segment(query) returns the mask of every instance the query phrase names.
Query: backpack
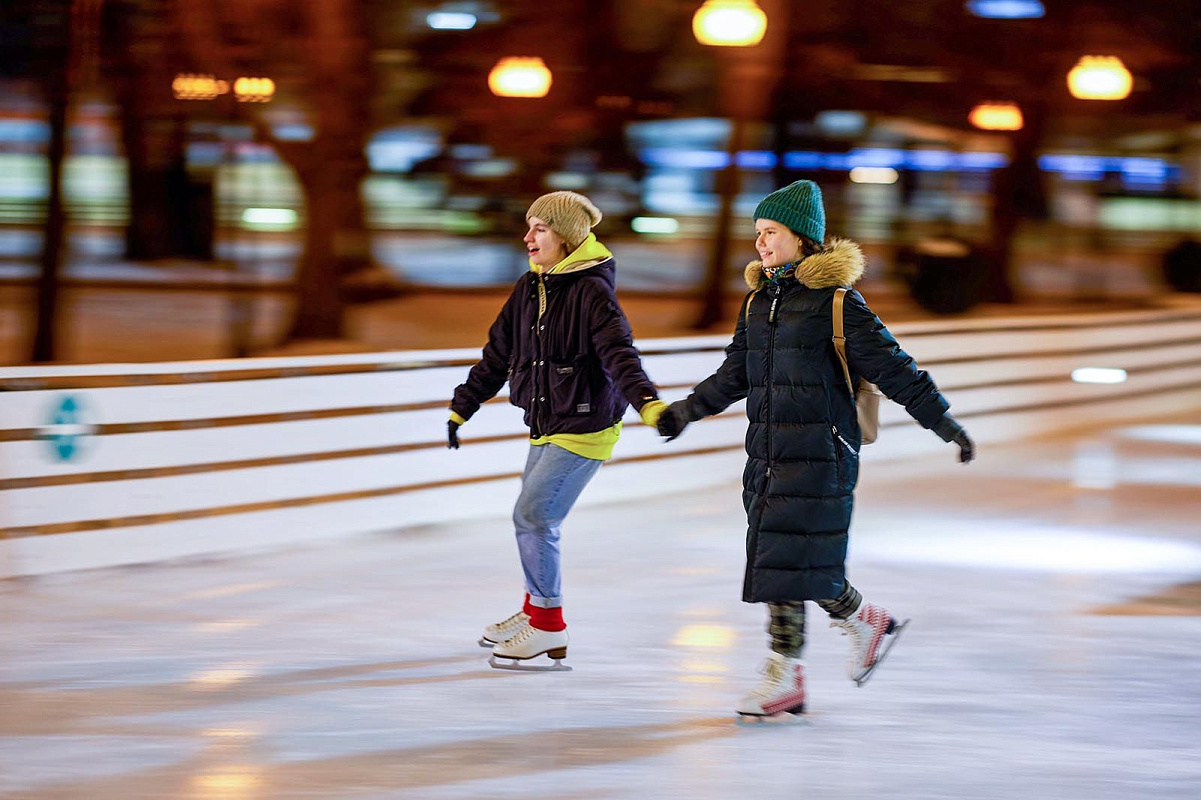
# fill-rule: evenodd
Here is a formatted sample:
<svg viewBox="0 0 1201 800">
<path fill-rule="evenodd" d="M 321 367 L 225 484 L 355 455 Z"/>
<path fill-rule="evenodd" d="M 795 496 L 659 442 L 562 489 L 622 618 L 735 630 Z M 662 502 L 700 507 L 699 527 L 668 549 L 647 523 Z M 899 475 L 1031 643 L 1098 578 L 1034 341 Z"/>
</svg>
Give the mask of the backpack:
<svg viewBox="0 0 1201 800">
<path fill-rule="evenodd" d="M 879 407 L 882 394 L 876 385 L 869 382 L 865 379 L 860 380 L 858 387 L 852 385 L 845 348 L 844 323 L 844 298 L 848 289 L 838 288 L 834 295 L 832 318 L 833 322 L 833 342 L 845 377 L 846 383 L 855 404 L 861 435 L 861 444 L 871 444 L 877 440 L 879 428 Z"/>
</svg>

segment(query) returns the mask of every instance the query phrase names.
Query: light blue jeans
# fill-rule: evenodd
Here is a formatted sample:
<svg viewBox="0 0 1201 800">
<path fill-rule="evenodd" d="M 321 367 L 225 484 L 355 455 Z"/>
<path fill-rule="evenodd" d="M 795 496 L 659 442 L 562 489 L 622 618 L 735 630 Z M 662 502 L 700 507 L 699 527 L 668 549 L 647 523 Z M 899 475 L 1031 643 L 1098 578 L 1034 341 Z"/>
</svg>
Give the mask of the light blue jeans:
<svg viewBox="0 0 1201 800">
<path fill-rule="evenodd" d="M 522 488 L 514 508 L 513 519 L 518 547 L 531 604 L 543 608 L 561 607 L 560 526 L 587 484 L 600 468 L 602 461 L 585 458 L 553 444 L 531 446 L 522 479 Z"/>
</svg>

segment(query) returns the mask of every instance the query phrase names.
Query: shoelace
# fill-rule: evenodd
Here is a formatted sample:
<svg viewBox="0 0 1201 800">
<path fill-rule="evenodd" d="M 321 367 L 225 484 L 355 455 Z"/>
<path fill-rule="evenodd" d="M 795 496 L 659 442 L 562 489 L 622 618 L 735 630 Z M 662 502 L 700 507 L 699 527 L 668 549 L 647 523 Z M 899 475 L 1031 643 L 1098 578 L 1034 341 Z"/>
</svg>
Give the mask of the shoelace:
<svg viewBox="0 0 1201 800">
<path fill-rule="evenodd" d="M 761 670 L 764 675 L 764 680 L 762 684 L 752 692 L 756 697 L 769 697 L 775 694 L 777 686 L 785 676 L 784 666 L 775 660 L 769 659 L 763 666 Z"/>
<path fill-rule="evenodd" d="M 532 626 L 526 626 L 504 643 L 507 645 L 515 645 L 523 642 L 532 637 L 534 629 Z"/>
<path fill-rule="evenodd" d="M 858 626 L 854 625 L 854 618 L 849 618 L 845 620 L 835 621 L 830 622 L 830 627 L 836 627 L 841 629 L 843 635 L 849 635 L 852 639 L 852 645 L 856 654 L 857 654 L 862 644 L 861 634 Z"/>
<path fill-rule="evenodd" d="M 524 614 L 524 611 L 519 611 L 495 626 L 499 629 L 503 629 L 514 626 L 522 621 L 521 618 Z"/>
</svg>

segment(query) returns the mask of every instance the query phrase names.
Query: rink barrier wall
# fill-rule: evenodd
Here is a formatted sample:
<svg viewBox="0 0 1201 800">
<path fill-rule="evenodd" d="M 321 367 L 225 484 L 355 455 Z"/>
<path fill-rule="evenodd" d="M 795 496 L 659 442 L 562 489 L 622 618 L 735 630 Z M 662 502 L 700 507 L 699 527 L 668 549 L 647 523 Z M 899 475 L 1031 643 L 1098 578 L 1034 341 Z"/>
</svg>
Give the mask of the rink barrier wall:
<svg viewBox="0 0 1201 800">
<path fill-rule="evenodd" d="M 528 444 L 520 413 L 503 395 L 486 404 L 462 430 L 463 450 L 447 451 L 444 439 L 448 397 L 478 357 L 477 349 L 228 361 L 14 368 L 0 370 L 0 575 L 32 574 L 160 559 L 240 548 L 277 546 L 325 536 L 404 529 L 479 516 L 506 516 L 511 508 Z M 986 444 L 1115 420 L 1137 419 L 1201 408 L 1201 312 L 1159 311 L 1073 317 L 1069 320 L 1017 319 L 898 324 L 891 328 L 906 349 L 932 374 L 986 454 Z M 581 502 L 605 503 L 703 485 L 738 485 L 743 463 L 744 409 L 740 402 L 718 417 L 693 425 L 679 441 L 666 445 L 630 411 L 616 456 L 598 475 Z M 692 337 L 640 342 L 646 367 L 666 400 L 677 399 L 720 364 L 728 337 Z M 888 402 L 882 410 L 882 440 L 864 451 L 865 462 L 883 461 L 948 447 Z M 1129 374 L 1123 385 L 1073 384 L 1069 372 L 1080 366 L 1119 366 Z"/>
</svg>

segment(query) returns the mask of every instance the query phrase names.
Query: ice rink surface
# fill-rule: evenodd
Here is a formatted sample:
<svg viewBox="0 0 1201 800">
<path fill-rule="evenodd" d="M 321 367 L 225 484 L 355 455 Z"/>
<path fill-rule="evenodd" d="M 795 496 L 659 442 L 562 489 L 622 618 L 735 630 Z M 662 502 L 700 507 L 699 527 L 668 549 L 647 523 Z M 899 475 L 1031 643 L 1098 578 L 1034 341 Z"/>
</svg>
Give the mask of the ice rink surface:
<svg viewBox="0 0 1201 800">
<path fill-rule="evenodd" d="M 846 643 L 811 606 L 806 660 L 809 712 L 799 724 L 739 727 L 732 712 L 766 654 L 765 609 L 740 602 L 745 527 L 737 473 L 719 489 L 575 511 L 563 530 L 565 615 L 571 636 L 569 673 L 531 674 L 492 670 L 476 640 L 483 625 L 512 614 L 521 598 L 520 571 L 508 521 L 499 519 L 326 541 L 302 548 L 0 582 L 0 798 L 556 798 L 582 800 L 605 798 L 1011 798 L 1196 800 L 1201 790 L 1201 425 L 1183 420 L 981 449 L 979 461 L 963 468 L 950 447 L 933 458 L 864 465 L 851 541 L 849 577 L 868 599 L 914 621 L 869 684 L 859 689 L 845 677 Z"/>
</svg>

